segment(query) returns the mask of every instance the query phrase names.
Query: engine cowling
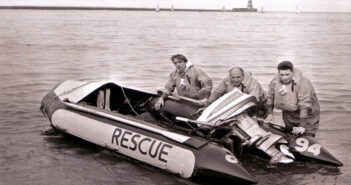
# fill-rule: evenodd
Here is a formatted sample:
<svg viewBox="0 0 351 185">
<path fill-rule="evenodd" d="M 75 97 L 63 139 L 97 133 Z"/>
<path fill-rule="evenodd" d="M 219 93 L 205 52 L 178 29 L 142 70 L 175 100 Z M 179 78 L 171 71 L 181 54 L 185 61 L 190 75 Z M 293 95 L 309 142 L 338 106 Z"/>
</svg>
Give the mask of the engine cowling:
<svg viewBox="0 0 351 185">
<path fill-rule="evenodd" d="M 198 121 L 207 124 L 211 126 L 218 126 L 224 123 L 228 123 L 228 120 L 232 119 L 236 122 L 232 124 L 233 126 L 231 134 L 236 136 L 240 138 L 244 145 L 252 146 L 262 151 L 271 157 L 271 163 L 288 163 L 293 162 L 294 156 L 283 147 L 285 153 L 282 153 L 276 146 L 277 143 L 283 144 L 287 144 L 287 141 L 281 136 L 267 131 L 260 127 L 257 120 L 247 114 L 247 110 L 255 106 L 256 106 L 256 98 L 251 95 L 243 93 L 239 89 L 234 89 L 234 90 L 226 94 L 214 102 L 206 108 L 197 120 Z"/>
</svg>

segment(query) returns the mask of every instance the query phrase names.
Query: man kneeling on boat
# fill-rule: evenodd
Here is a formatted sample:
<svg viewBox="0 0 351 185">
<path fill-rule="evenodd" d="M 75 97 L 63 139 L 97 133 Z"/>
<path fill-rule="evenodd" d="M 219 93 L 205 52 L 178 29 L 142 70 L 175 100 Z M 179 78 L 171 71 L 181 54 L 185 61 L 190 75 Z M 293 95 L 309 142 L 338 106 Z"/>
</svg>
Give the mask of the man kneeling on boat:
<svg viewBox="0 0 351 185">
<path fill-rule="evenodd" d="M 173 93 L 176 88 L 176 90 L 178 95 L 190 98 L 197 100 L 207 101 L 207 98 L 210 96 L 212 88 L 212 81 L 210 77 L 206 73 L 200 69 L 196 67 L 190 62 L 188 62 L 187 58 L 181 54 L 177 54 L 170 57 L 176 69 L 171 73 L 168 81 L 165 86 L 165 90 L 162 94 L 160 98 L 156 101 L 154 107 L 156 110 L 160 110 L 163 105 L 164 107 L 164 98 Z"/>
</svg>

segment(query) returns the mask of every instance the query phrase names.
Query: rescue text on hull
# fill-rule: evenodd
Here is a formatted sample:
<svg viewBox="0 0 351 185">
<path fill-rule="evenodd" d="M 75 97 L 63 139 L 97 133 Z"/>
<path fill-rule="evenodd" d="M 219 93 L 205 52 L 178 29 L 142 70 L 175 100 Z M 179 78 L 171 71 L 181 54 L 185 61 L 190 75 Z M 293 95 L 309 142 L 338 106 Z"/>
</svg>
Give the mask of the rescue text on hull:
<svg viewBox="0 0 351 185">
<path fill-rule="evenodd" d="M 170 97 L 165 103 L 166 115 L 153 112 L 151 106 L 157 95 L 139 90 L 123 87 L 114 82 L 108 81 L 84 82 L 86 81 L 64 81 L 58 85 L 43 98 L 41 105 L 41 109 L 46 117 L 50 120 L 52 127 L 58 130 L 75 136 L 143 162 L 167 171 L 185 178 L 189 178 L 195 175 L 209 175 L 222 178 L 230 179 L 234 182 L 249 183 L 256 183 L 254 177 L 247 172 L 240 164 L 236 157 L 227 149 L 220 144 L 204 137 L 199 137 L 199 130 L 195 134 L 193 129 L 189 129 L 188 124 L 182 121 L 176 121 L 172 114 L 184 117 L 191 118 L 198 108 L 188 104 L 184 105 L 182 100 Z M 103 97 L 111 97 L 101 105 L 101 92 Z M 180 112 L 179 108 L 180 104 L 182 108 Z"/>
</svg>

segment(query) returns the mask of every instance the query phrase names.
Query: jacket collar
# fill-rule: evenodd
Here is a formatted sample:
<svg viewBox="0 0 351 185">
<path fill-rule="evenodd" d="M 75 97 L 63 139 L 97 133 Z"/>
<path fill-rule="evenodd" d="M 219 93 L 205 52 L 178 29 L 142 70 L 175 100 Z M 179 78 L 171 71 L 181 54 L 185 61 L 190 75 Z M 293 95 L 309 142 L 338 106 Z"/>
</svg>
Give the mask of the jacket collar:
<svg viewBox="0 0 351 185">
<path fill-rule="evenodd" d="M 194 65 L 190 62 L 187 62 L 186 65 L 186 67 L 183 73 L 186 73 L 189 68 L 193 66 Z M 178 71 L 180 70 L 176 69 L 177 72 L 180 72 Z"/>
</svg>

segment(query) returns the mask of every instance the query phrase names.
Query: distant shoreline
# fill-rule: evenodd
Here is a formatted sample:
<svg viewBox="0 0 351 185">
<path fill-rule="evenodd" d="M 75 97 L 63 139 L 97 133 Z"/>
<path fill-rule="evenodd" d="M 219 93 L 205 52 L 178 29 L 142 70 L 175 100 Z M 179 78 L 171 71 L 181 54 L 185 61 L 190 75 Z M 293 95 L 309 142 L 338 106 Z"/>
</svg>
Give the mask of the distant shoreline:
<svg viewBox="0 0 351 185">
<path fill-rule="evenodd" d="M 257 12 L 256 8 L 251 9 L 243 8 L 223 9 L 196 9 L 176 8 L 160 8 L 154 7 L 156 8 L 138 7 L 88 7 L 80 6 L 82 7 L 76 6 L 21 6 L 23 5 L 19 6 L 15 5 L 17 6 L 0 6 L 0 9 L 36 9 L 41 10 L 39 9 L 48 10 L 110 10 L 131 11 L 184 11 L 205 12 Z"/>
</svg>

